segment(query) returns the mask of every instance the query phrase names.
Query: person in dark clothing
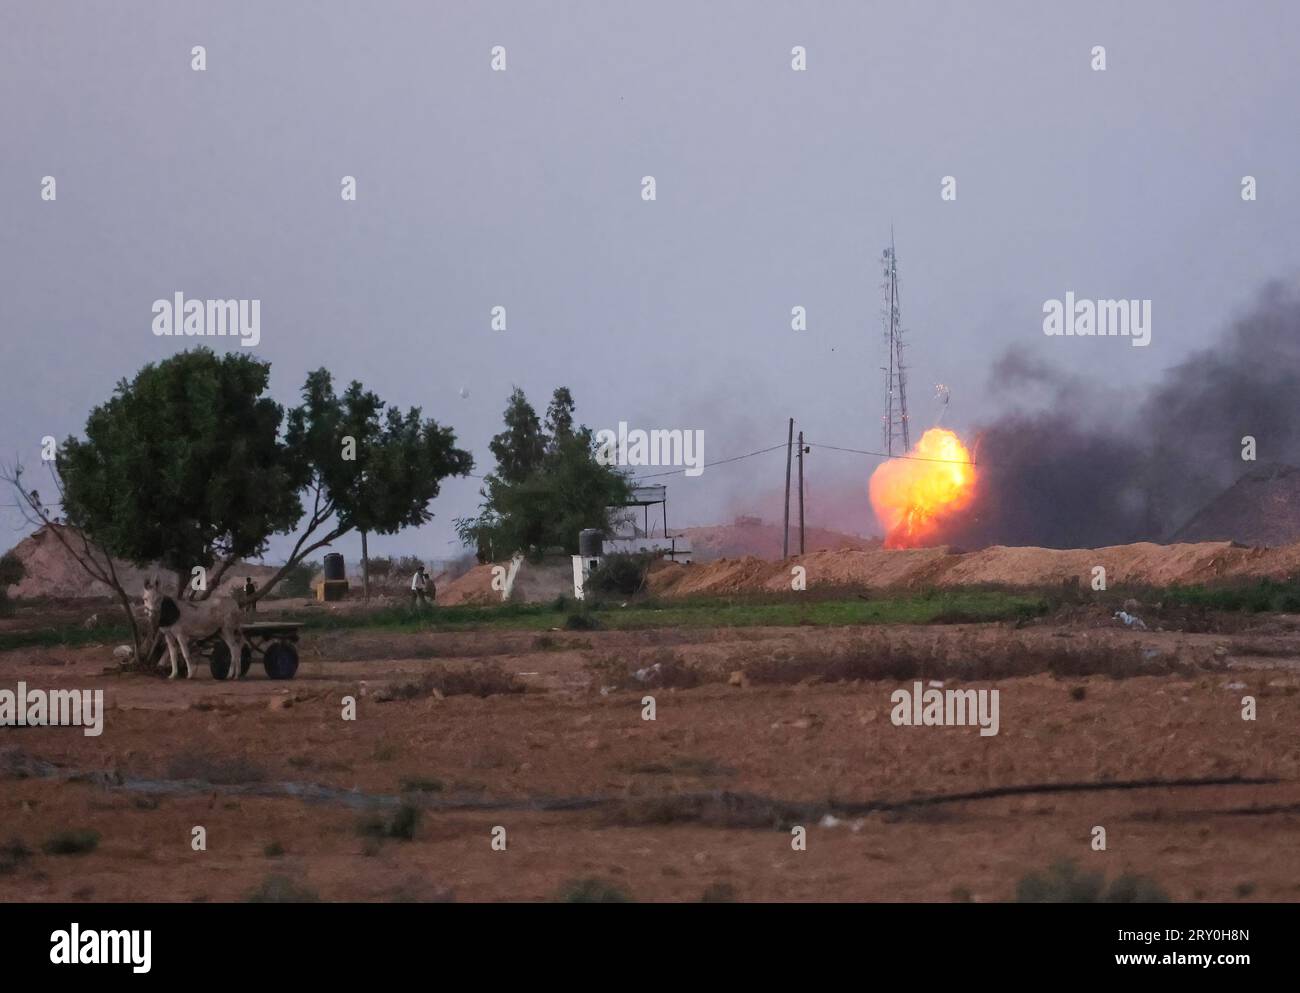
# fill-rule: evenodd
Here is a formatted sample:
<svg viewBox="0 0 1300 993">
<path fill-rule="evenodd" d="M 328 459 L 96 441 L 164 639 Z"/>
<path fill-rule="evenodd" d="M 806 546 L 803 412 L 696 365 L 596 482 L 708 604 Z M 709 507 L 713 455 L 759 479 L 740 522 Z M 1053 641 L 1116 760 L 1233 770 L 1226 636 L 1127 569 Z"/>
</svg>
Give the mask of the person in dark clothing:
<svg viewBox="0 0 1300 993">
<path fill-rule="evenodd" d="M 243 589 L 244 604 L 245 610 L 251 613 L 255 613 L 256 609 L 256 602 L 254 598 L 256 593 L 256 587 L 251 577 L 246 577 Z"/>
</svg>

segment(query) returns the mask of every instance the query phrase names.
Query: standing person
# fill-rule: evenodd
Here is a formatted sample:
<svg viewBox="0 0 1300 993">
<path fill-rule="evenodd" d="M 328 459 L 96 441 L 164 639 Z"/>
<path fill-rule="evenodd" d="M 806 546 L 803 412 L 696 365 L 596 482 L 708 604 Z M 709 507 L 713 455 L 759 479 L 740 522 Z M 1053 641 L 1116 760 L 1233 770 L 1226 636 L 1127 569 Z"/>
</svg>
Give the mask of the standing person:
<svg viewBox="0 0 1300 993">
<path fill-rule="evenodd" d="M 424 565 L 421 564 L 413 575 L 411 583 L 412 604 L 417 605 L 429 602 L 428 590 L 431 585 L 427 576 Z"/>
<path fill-rule="evenodd" d="M 244 602 L 245 609 L 251 613 L 256 613 L 256 601 L 254 597 L 256 593 L 256 587 L 251 577 L 246 577 L 243 588 Z"/>
</svg>

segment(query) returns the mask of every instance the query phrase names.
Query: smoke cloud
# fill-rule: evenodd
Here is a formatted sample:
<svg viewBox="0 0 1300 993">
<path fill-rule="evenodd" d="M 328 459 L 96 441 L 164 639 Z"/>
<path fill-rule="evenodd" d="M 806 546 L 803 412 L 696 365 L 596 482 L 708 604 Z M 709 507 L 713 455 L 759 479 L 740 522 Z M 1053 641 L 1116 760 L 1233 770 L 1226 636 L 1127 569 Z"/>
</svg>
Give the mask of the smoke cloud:
<svg viewBox="0 0 1300 993">
<path fill-rule="evenodd" d="M 1037 410 L 1014 410 L 975 432 L 975 459 L 979 466 L 978 495 L 969 511 L 943 528 L 938 540 L 967 549 L 993 544 L 1086 547 L 1172 538 L 1187 519 L 1253 466 L 1241 458 L 1243 436 L 1254 436 L 1259 462 L 1300 463 L 1300 290 L 1295 285 L 1269 284 L 1249 312 L 1228 328 L 1218 343 L 1170 369 L 1146 395 L 1118 394 L 1009 352 L 993 367 L 989 388 L 999 392 L 1016 391 L 1046 404 Z"/>
</svg>

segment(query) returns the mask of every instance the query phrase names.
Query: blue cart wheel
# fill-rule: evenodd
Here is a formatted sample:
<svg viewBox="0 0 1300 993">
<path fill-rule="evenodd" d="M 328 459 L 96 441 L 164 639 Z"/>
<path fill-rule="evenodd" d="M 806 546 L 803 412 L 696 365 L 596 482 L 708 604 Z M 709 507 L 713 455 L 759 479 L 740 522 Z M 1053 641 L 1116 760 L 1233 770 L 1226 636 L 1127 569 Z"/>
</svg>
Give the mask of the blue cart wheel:
<svg viewBox="0 0 1300 993">
<path fill-rule="evenodd" d="M 291 679 L 295 675 L 298 664 L 298 653 L 291 643 L 283 641 L 276 641 L 267 647 L 264 654 L 264 666 L 268 677 L 277 680 Z"/>
</svg>

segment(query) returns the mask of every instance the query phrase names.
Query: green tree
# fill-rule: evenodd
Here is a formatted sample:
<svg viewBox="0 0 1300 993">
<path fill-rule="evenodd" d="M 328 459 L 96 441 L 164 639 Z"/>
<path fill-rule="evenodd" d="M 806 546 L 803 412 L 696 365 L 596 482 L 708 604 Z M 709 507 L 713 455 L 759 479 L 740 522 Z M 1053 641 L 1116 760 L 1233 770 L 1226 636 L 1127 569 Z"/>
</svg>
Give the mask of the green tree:
<svg viewBox="0 0 1300 993">
<path fill-rule="evenodd" d="M 422 417 L 420 408 L 412 407 L 404 414 L 353 380 L 340 399 L 335 393 L 329 372 L 320 368 L 309 375 L 303 390 L 303 404 L 288 414 L 287 449 L 304 465 L 312 511 L 286 566 L 259 591 L 259 597 L 295 562 L 353 530 L 386 534 L 428 522 L 434 516 L 428 506 L 439 494 L 441 480 L 452 475 L 465 475 L 473 469 L 472 455 L 456 447 L 454 431 Z"/>
<path fill-rule="evenodd" d="M 0 613 L 6 612 L 8 608 L 7 587 L 20 583 L 26 574 L 25 567 L 17 555 L 10 551 L 0 557 Z"/>
<path fill-rule="evenodd" d="M 324 369 L 309 374 L 300 405 L 288 413 L 266 395 L 270 365 L 237 352 L 218 357 L 207 349 L 196 349 L 144 367 L 130 383 L 123 380 L 110 400 L 90 411 L 85 438 L 65 441 L 52 469 L 69 529 L 60 526 L 35 490 L 27 490 L 19 464 L 5 474 L 32 524 L 46 525 L 89 575 L 111 586 L 132 623 L 138 658 L 151 657 L 153 645 L 144 651 L 129 599 L 115 572 L 113 557 L 140 564 L 159 562 L 178 572 L 183 589 L 195 565 L 211 569 L 206 591 L 190 594 L 200 600 L 215 590 L 234 561 L 262 554 L 273 533 L 300 533 L 288 561 L 252 598 L 259 599 L 313 552 L 356 528 L 388 533 L 427 521 L 442 478 L 472 469 L 471 455 L 455 447 L 453 432 L 421 417 L 418 407 L 402 414 L 354 381 L 340 399 Z M 312 510 L 304 525 L 304 494 Z"/>
<path fill-rule="evenodd" d="M 493 437 L 489 447 L 497 463 L 496 477 L 509 484 L 520 484 L 540 468 L 546 453 L 547 439 L 535 410 L 527 400 L 522 390 L 516 387 L 511 394 L 504 414 L 505 430 Z"/>
<path fill-rule="evenodd" d="M 587 426 L 574 426 L 575 401 L 566 387 L 556 389 L 547 413 L 545 432 L 537 423 L 536 415 L 521 391 L 515 388 L 505 412 L 507 431 L 494 437 L 491 448 L 497 459 L 497 470 L 485 477 L 479 517 L 456 520 L 456 529 L 462 540 L 474 547 L 480 561 L 487 561 L 520 551 L 533 554 L 558 545 L 570 553 L 577 552 L 578 533 L 585 528 L 607 529 L 610 525 L 608 509 L 624 503 L 631 489 L 628 480 L 619 470 L 598 463 L 593 433 Z"/>
<path fill-rule="evenodd" d="M 262 554 L 271 534 L 290 532 L 303 511 L 298 493 L 306 481 L 302 459 L 288 458 L 279 436 L 284 410 L 265 394 L 271 365 L 238 352 L 219 357 L 208 349 L 197 349 L 142 368 L 131 383 L 121 380 L 112 399 L 90 411 L 84 441 L 70 436 L 61 446 L 56 460 L 66 520 L 104 546 L 111 555 L 137 563 L 158 562 L 179 575 L 179 596 L 197 565 L 209 570 L 208 590 L 216 589 L 228 568 L 237 560 Z"/>
<path fill-rule="evenodd" d="M 574 429 L 574 421 L 576 404 L 568 387 L 560 387 L 555 390 L 546 414 L 545 427 L 548 437 L 550 449 L 572 437 Z"/>
</svg>

